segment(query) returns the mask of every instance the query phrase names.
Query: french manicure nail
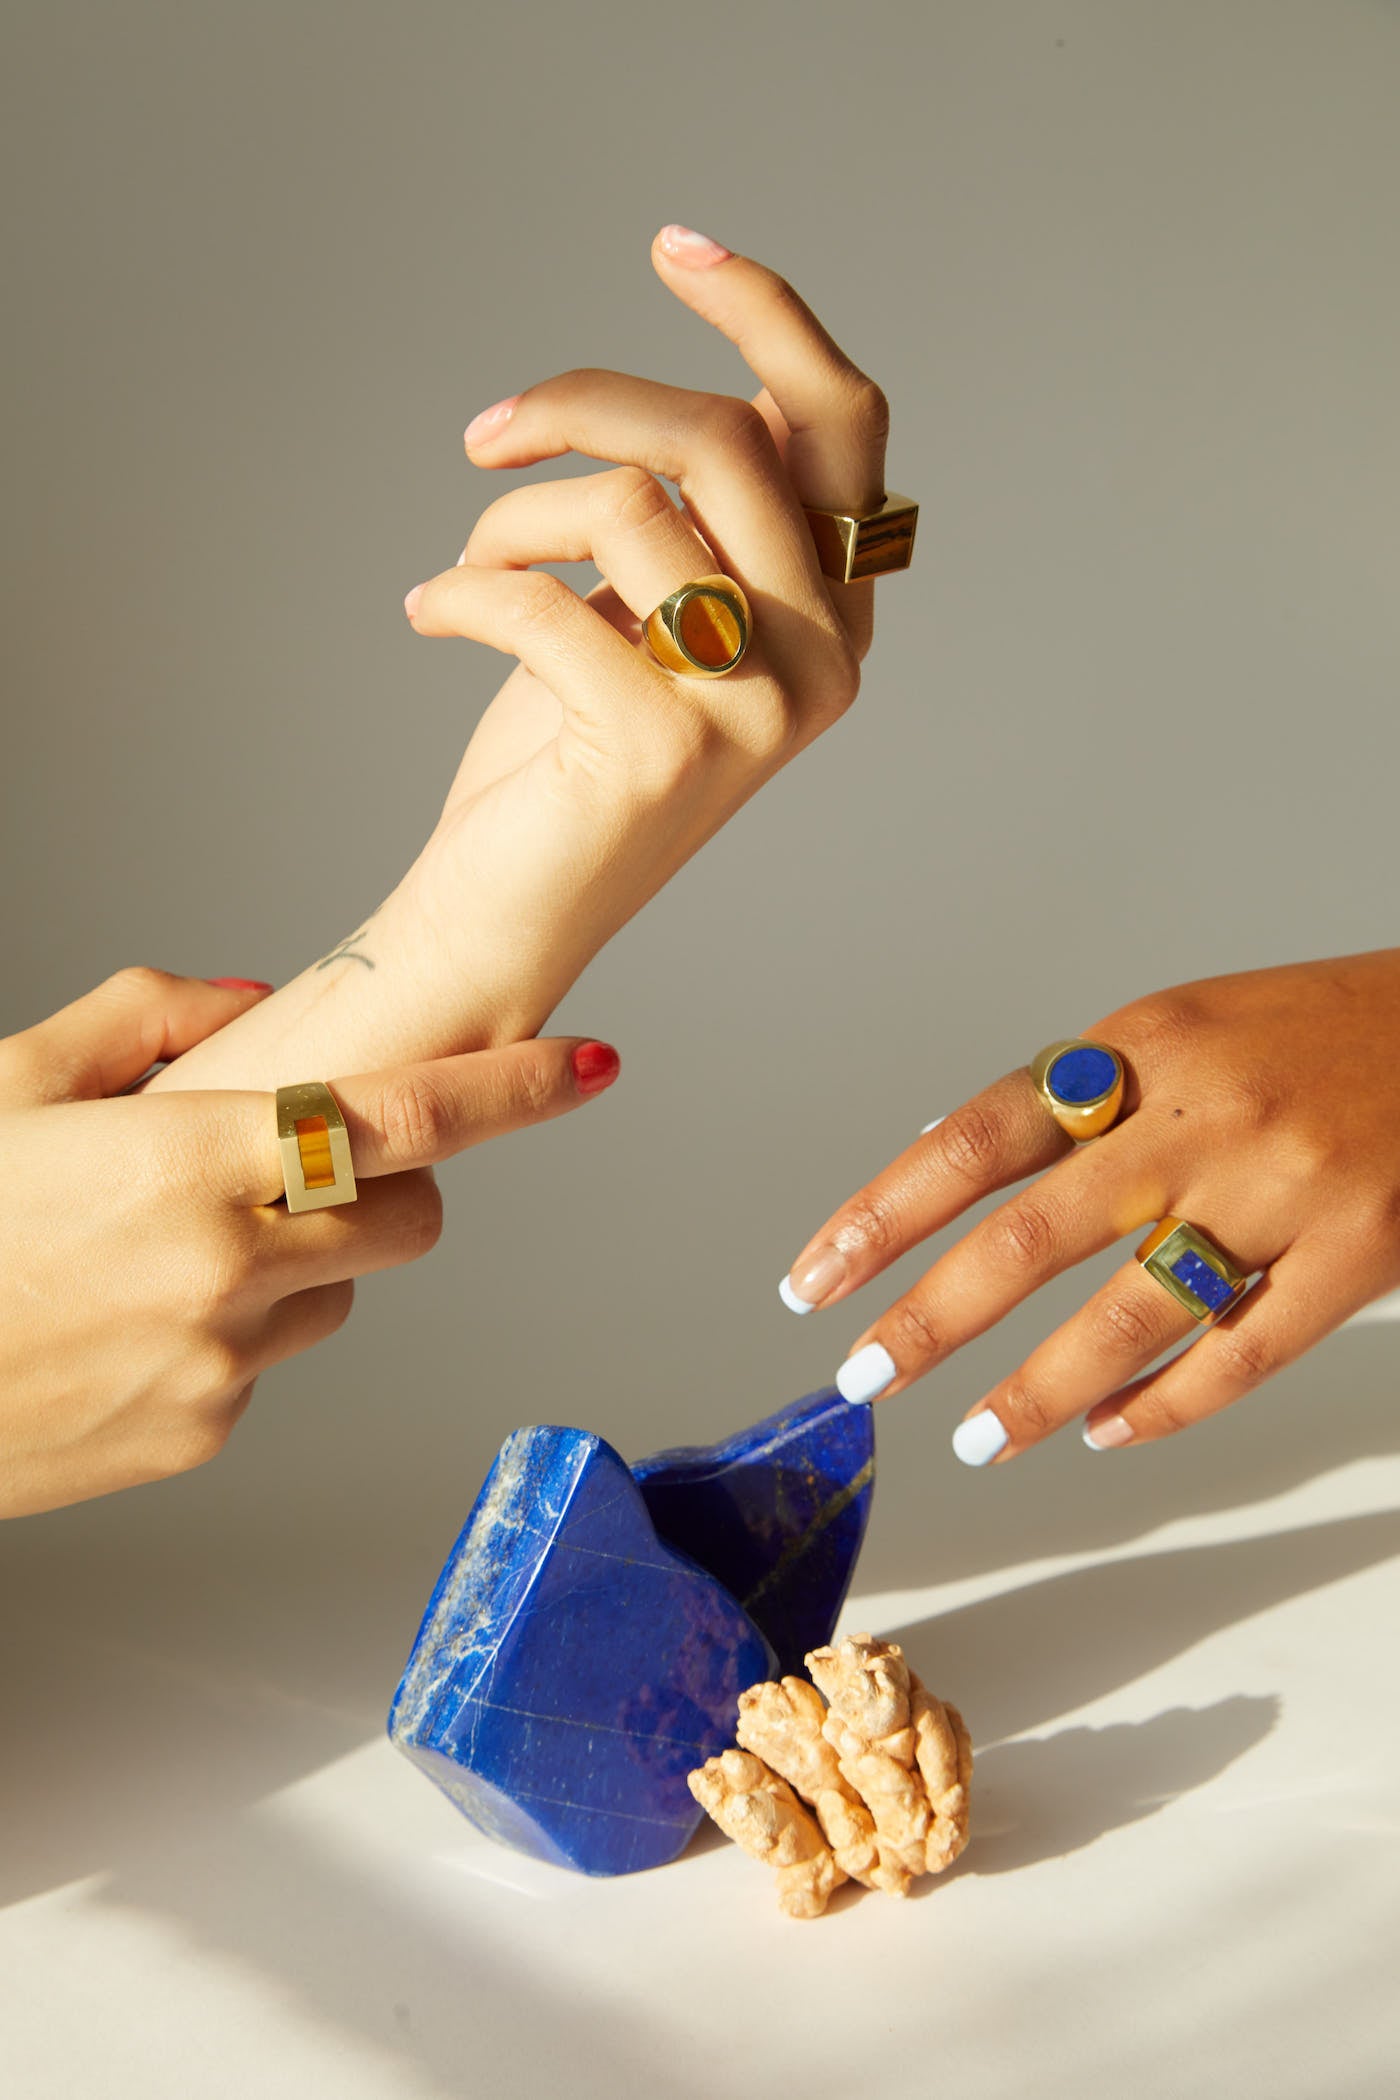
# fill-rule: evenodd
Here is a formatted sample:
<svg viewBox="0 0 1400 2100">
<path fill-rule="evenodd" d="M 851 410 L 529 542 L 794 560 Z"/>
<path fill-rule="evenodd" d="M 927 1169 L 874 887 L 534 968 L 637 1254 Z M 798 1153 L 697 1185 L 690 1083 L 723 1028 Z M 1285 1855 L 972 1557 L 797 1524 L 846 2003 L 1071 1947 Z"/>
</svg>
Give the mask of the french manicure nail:
<svg viewBox="0 0 1400 2100">
<path fill-rule="evenodd" d="M 940 1116 L 922 1127 L 919 1134 L 924 1135 L 929 1133 L 940 1125 L 942 1121 L 947 1120 L 946 1116 Z"/>
<path fill-rule="evenodd" d="M 1083 1442 L 1092 1450 L 1099 1451 L 1120 1447 L 1132 1440 L 1134 1433 L 1132 1426 L 1120 1415 L 1111 1415 L 1100 1419 L 1097 1423 L 1086 1423 L 1082 1433 Z"/>
<path fill-rule="evenodd" d="M 848 1402 L 855 1404 L 871 1401 L 887 1388 L 896 1376 L 896 1366 L 888 1351 L 877 1341 L 864 1346 L 840 1366 L 836 1375 L 837 1389 Z"/>
<path fill-rule="evenodd" d="M 732 252 L 702 233 L 678 224 L 670 224 L 663 228 L 658 236 L 659 244 L 664 252 L 673 259 L 693 267 L 708 267 L 730 257 Z"/>
<path fill-rule="evenodd" d="M 952 1444 L 956 1456 L 966 1464 L 978 1467 L 986 1464 L 1002 1450 L 1008 1441 L 1008 1432 L 997 1416 L 988 1408 L 961 1422 L 953 1433 Z"/>
<path fill-rule="evenodd" d="M 237 977 L 219 977 L 207 981 L 217 987 L 240 990 L 249 989 L 264 992 L 271 992 L 274 988 L 271 984 L 258 980 L 250 980 Z"/>
<path fill-rule="evenodd" d="M 800 1315 L 812 1310 L 834 1291 L 846 1275 L 846 1258 L 833 1246 L 820 1250 L 800 1266 L 795 1266 L 779 1286 L 780 1296 L 789 1309 Z"/>
<path fill-rule="evenodd" d="M 464 434 L 464 441 L 468 446 L 481 441 L 489 435 L 495 436 L 509 419 L 522 395 L 518 394 L 496 403 L 476 415 L 468 425 Z"/>
<path fill-rule="evenodd" d="M 571 1059 L 579 1094 L 590 1095 L 602 1091 L 614 1082 L 620 1071 L 620 1055 L 613 1046 L 592 1040 L 576 1047 Z"/>
</svg>

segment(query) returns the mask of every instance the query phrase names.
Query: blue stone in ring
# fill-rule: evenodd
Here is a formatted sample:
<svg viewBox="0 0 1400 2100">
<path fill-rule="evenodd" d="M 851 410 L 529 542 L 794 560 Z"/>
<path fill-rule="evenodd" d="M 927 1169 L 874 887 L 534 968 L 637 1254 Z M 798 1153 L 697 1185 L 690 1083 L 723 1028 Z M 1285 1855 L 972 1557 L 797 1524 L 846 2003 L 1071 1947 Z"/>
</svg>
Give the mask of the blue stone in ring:
<svg viewBox="0 0 1400 2100">
<path fill-rule="evenodd" d="M 1117 1062 L 1109 1052 L 1094 1046 L 1077 1046 L 1062 1053 L 1054 1062 L 1047 1075 L 1047 1085 L 1056 1098 L 1067 1106 L 1083 1106 L 1099 1100 L 1109 1093 L 1118 1080 Z"/>
<path fill-rule="evenodd" d="M 1193 1251 L 1186 1251 L 1172 1265 L 1172 1273 L 1204 1304 L 1212 1311 L 1229 1301 L 1234 1294 L 1230 1283 Z"/>
</svg>

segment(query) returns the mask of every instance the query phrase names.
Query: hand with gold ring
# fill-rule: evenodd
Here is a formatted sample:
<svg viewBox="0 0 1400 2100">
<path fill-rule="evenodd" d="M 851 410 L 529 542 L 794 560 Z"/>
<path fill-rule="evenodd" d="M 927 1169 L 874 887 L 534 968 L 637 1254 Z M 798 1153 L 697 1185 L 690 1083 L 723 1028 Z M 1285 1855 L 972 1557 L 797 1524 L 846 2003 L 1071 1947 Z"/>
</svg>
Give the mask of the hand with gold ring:
<svg viewBox="0 0 1400 2100">
<path fill-rule="evenodd" d="M 517 485 L 484 508 L 457 562 L 410 592 L 406 605 L 417 636 L 472 639 L 520 660 L 478 723 L 436 829 L 413 868 L 379 911 L 257 1011 L 153 1080 L 152 1087 L 275 1082 L 291 1065 L 305 1073 L 514 1039 L 537 1031 L 593 955 L 756 790 L 851 707 L 872 637 L 876 576 L 839 581 L 824 570 L 808 507 L 874 512 L 882 504 L 889 411 L 883 391 L 843 352 L 794 288 L 770 266 L 673 227 L 652 241 L 650 264 L 669 292 L 741 351 L 762 384 L 750 400 L 608 369 L 578 368 L 541 379 L 472 421 L 465 440 L 472 465 L 496 473 L 572 453 L 614 463 L 597 472 Z M 741 593 L 752 635 L 733 668 L 665 666 L 644 637 L 644 623 L 678 591 L 709 577 Z M 592 561 L 603 579 L 584 596 L 540 565 Z M 316 846 L 344 853 L 344 814 Z M 872 541 L 866 563 L 886 559 Z"/>
<path fill-rule="evenodd" d="M 1098 1451 L 1159 1440 L 1224 1408 L 1303 1354 L 1359 1309 L 1400 1282 L 1400 949 L 1191 982 L 1127 1005 L 1088 1030 L 1089 1041 L 1048 1046 L 1052 1052 L 1104 1050 L 1121 1064 L 1121 1107 L 1098 1133 L 1084 1139 L 1046 1104 L 1045 1080 L 1068 1095 L 1101 1093 L 1112 1070 L 1090 1058 L 1016 1069 L 933 1125 L 820 1228 L 779 1288 L 797 1312 L 838 1305 L 918 1242 L 952 1223 L 982 1197 L 1037 1176 L 948 1247 L 923 1277 L 860 1336 L 836 1377 L 842 1392 L 858 1403 L 897 1393 L 991 1327 L 1048 1280 L 1133 1233 L 1134 1256 L 968 1413 L 953 1434 L 956 1454 L 972 1465 L 1007 1461 L 1070 1421 L 1083 1420 L 1085 1441 Z M 1154 1359 L 1192 1334 L 1197 1343 L 1154 1370 Z"/>
<path fill-rule="evenodd" d="M 355 1276 L 418 1259 L 437 1242 L 443 1210 L 431 1166 L 470 1145 L 560 1115 L 606 1088 L 619 1069 L 610 1047 L 571 1039 L 535 1042 L 334 1080 L 356 1181 L 356 1200 L 292 1215 L 272 1093 L 255 1091 L 125 1092 L 155 1058 L 176 1058 L 263 1001 L 270 987 L 213 983 L 142 969 L 122 971 L 41 1023 L 0 1040 L 0 1152 L 6 1175 L 0 1231 L 0 1516 L 38 1512 L 179 1472 L 204 1462 L 221 1448 L 264 1370 L 330 1336 L 350 1313 Z M 305 1178 L 314 1183 L 323 1170 L 308 1126 Z"/>
</svg>

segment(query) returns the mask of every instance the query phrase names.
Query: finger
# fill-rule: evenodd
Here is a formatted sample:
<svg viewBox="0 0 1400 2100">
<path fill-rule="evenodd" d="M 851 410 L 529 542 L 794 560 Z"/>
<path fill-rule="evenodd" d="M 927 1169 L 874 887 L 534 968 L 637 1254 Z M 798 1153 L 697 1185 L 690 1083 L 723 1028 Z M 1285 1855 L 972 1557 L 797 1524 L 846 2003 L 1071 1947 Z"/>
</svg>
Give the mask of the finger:
<svg viewBox="0 0 1400 2100">
<path fill-rule="evenodd" d="M 441 1236 L 444 1212 L 441 1193 L 431 1167 L 418 1167 L 358 1182 L 355 1202 L 294 1214 L 279 1205 L 250 1206 L 242 1213 L 248 1238 L 245 1251 L 255 1280 L 249 1294 L 266 1305 L 291 1293 L 415 1262 L 434 1249 Z"/>
<path fill-rule="evenodd" d="M 1130 1126 L 1076 1152 L 976 1224 L 859 1338 L 837 1375 L 837 1385 L 848 1400 L 864 1401 L 898 1392 L 1001 1319 L 1040 1286 L 1160 1213 L 1145 1199 L 1146 1176 Z"/>
<path fill-rule="evenodd" d="M 250 981 L 210 981 L 139 966 L 122 969 L 48 1018 L 0 1044 L 0 1086 L 16 1105 L 102 1098 L 118 1094 L 157 1062 L 171 1061 L 264 998 L 273 987 Z"/>
<path fill-rule="evenodd" d="M 439 1162 L 475 1144 L 563 1115 L 605 1090 L 618 1076 L 621 1061 L 614 1047 L 588 1039 L 546 1038 L 334 1080 L 331 1088 L 344 1116 L 356 1182 Z M 218 1096 L 227 1107 L 227 1136 L 218 1168 L 217 1193 L 238 1206 L 274 1202 L 284 1188 L 271 1098 L 265 1092 Z M 199 1094 L 184 1097 L 197 1106 Z"/>
<path fill-rule="evenodd" d="M 1374 1294 L 1378 1281 L 1356 1264 L 1301 1240 L 1269 1265 L 1262 1278 L 1188 1351 L 1092 1410 L 1085 1423 L 1084 1440 L 1096 1451 L 1159 1440 L 1226 1408 L 1312 1348 Z"/>
<path fill-rule="evenodd" d="M 810 528 L 765 422 L 751 402 L 729 395 L 689 389 L 606 368 L 579 368 L 546 378 L 516 398 L 508 415 L 477 438 L 467 432 L 470 457 L 489 467 L 520 466 L 572 452 L 637 467 L 676 483 L 689 516 L 721 567 L 767 608 L 789 606 L 808 619 L 833 614 Z"/>
<path fill-rule="evenodd" d="M 1135 1261 L 1128 1263 L 971 1410 L 953 1433 L 954 1452 L 972 1466 L 1011 1458 L 1122 1387 L 1164 1351 L 1195 1331 L 1196 1320 Z"/>
<path fill-rule="evenodd" d="M 914 1245 L 957 1218 L 984 1197 L 1054 1163 L 1074 1151 L 1073 1141 L 1053 1122 L 1024 1068 L 1009 1073 L 922 1135 L 889 1166 L 836 1211 L 805 1246 L 779 1287 L 784 1302 L 797 1313 L 835 1304 L 880 1273 Z"/>
<path fill-rule="evenodd" d="M 873 509 L 882 501 L 890 411 L 881 389 L 841 348 L 791 284 L 772 269 L 673 225 L 660 230 L 652 245 L 652 261 L 666 286 L 736 345 L 778 411 L 787 432 L 783 460 L 800 502 L 816 506 Z"/>
<path fill-rule="evenodd" d="M 714 556 L 655 476 L 640 468 L 626 467 L 599 474 L 525 485 L 496 500 L 479 518 L 464 548 L 463 562 L 501 570 L 527 568 L 533 563 L 593 561 L 639 623 L 670 593 L 683 583 L 713 570 Z"/>
<path fill-rule="evenodd" d="M 354 1284 L 350 1281 L 339 1281 L 294 1292 L 276 1303 L 261 1324 L 259 1336 L 250 1356 L 259 1373 L 275 1364 L 307 1350 L 325 1340 L 343 1326 L 353 1308 Z"/>
</svg>

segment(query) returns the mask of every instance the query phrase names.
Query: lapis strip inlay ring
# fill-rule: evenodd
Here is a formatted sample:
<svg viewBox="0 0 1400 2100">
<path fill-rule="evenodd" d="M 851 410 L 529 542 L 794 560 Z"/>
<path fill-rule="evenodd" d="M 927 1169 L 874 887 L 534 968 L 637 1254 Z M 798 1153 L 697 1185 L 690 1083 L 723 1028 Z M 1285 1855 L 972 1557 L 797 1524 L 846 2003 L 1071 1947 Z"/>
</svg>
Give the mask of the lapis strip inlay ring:
<svg viewBox="0 0 1400 2100">
<path fill-rule="evenodd" d="M 1215 1319 L 1243 1294 L 1248 1280 L 1205 1234 L 1180 1218 L 1170 1217 L 1162 1220 L 1135 1251 L 1139 1261 L 1197 1321 Z"/>
<path fill-rule="evenodd" d="M 1028 1068 L 1038 1093 L 1062 1129 L 1078 1143 L 1096 1136 L 1109 1128 L 1118 1115 L 1124 1092 L 1124 1069 L 1118 1054 L 1105 1045 L 1082 1038 L 1053 1043 L 1040 1052 Z"/>
</svg>

